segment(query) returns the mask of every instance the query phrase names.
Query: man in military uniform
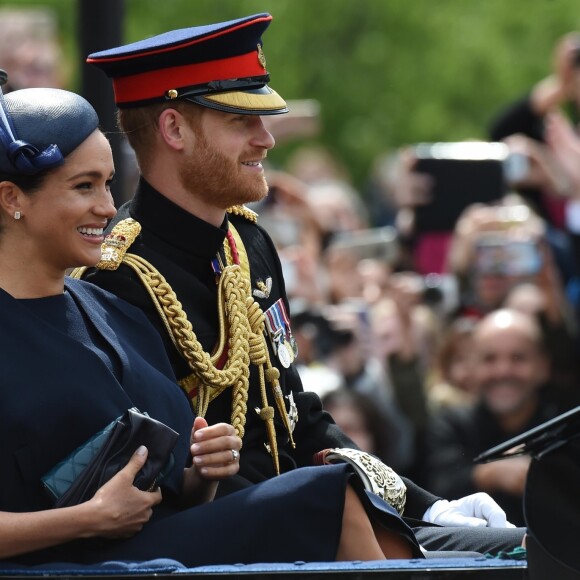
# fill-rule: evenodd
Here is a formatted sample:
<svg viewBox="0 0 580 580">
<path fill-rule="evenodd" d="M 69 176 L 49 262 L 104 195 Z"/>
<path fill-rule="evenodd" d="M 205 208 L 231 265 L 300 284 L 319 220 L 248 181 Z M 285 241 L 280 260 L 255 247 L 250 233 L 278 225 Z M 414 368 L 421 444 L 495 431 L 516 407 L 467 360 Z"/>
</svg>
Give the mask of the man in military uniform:
<svg viewBox="0 0 580 580">
<path fill-rule="evenodd" d="M 120 124 L 136 154 L 142 176 L 133 199 L 121 208 L 103 245 L 103 257 L 96 269 L 75 273 L 142 308 L 162 335 L 177 377 L 197 412 L 211 423 L 230 420 L 243 440 L 238 477 L 220 484 L 222 495 L 300 466 L 313 465 L 313 457 L 324 458 L 326 448 L 356 448 L 323 410 L 318 395 L 304 391 L 293 363 L 295 352 L 280 261 L 270 237 L 258 224 L 256 215 L 242 205 L 264 198 L 268 190 L 261 164 L 274 143 L 260 116 L 287 113 L 286 102 L 270 87 L 261 37 L 272 17 L 266 13 L 237 20 L 170 32 L 137 43 L 89 55 L 88 61 L 112 77 Z M 483 494 L 452 503 L 439 499 L 406 479 L 405 516 L 452 526 L 505 525 L 505 515 L 491 499 Z M 524 531 L 504 527 L 478 528 L 431 527 L 422 524 L 414 530 L 425 549 L 491 551 L 519 546 Z M 393 504 L 401 500 L 401 482 L 395 475 L 391 491 Z"/>
</svg>

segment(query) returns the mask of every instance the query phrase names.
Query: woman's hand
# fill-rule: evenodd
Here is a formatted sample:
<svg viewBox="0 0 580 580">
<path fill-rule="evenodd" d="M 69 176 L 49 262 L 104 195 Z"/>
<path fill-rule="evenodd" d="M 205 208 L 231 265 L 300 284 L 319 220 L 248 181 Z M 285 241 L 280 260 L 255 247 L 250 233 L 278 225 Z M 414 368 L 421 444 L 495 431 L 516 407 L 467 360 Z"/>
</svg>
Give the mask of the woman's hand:
<svg viewBox="0 0 580 580">
<path fill-rule="evenodd" d="M 129 537 L 140 531 L 152 515 L 152 507 L 161 501 L 161 492 L 144 492 L 133 486 L 135 476 L 143 466 L 147 458 L 147 448 L 141 447 L 135 453 L 125 468 L 118 473 L 97 491 L 93 498 L 75 506 L 24 513 L 0 512 L 0 559 L 6 558 L 61 544 L 80 538 L 102 537 L 113 538 L 122 538 Z"/>
<path fill-rule="evenodd" d="M 141 530 L 151 517 L 153 506 L 161 502 L 162 498 L 160 489 L 153 492 L 142 491 L 133 485 L 135 477 L 147 460 L 147 449 L 142 445 L 135 453 L 127 465 L 109 481 L 98 490 L 93 498 L 87 502 L 87 508 L 91 508 L 94 514 L 94 532 L 89 535 L 113 538 L 122 538 L 129 537 Z"/>
<path fill-rule="evenodd" d="M 239 469 L 239 453 L 242 443 L 232 426 L 226 423 L 219 423 L 210 427 L 205 419 L 197 417 L 194 422 L 191 437 L 191 443 L 192 467 L 184 469 L 184 479 L 183 490 L 185 498 L 195 504 L 213 500 L 218 481 L 236 474 Z"/>
</svg>

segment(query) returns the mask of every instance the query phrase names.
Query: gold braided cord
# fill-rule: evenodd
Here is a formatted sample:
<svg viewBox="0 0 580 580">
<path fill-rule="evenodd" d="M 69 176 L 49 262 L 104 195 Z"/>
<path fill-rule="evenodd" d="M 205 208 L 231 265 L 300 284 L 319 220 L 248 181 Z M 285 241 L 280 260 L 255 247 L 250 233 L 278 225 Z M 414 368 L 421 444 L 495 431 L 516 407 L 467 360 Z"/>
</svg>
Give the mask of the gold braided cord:
<svg viewBox="0 0 580 580">
<path fill-rule="evenodd" d="M 223 271 L 218 286 L 218 303 L 225 299 L 225 313 L 220 309 L 219 324 L 221 336 L 228 336 L 228 355 L 223 369 L 217 369 L 209 354 L 203 350 L 181 305 L 172 289 L 161 274 L 148 262 L 141 257 L 127 253 L 123 261 L 135 271 L 154 300 L 157 309 L 174 342 L 194 372 L 200 379 L 204 387 L 217 388 L 223 390 L 231 386 L 233 390 L 232 415 L 232 423 L 239 437 L 243 439 L 249 383 L 249 357 L 248 353 L 249 327 L 244 296 L 244 282 L 239 267 L 234 265 L 226 267 Z M 198 402 L 198 414 L 203 417 L 207 410 L 208 400 L 202 393 Z M 228 327 L 226 331 L 226 319 Z"/>
<path fill-rule="evenodd" d="M 258 214 L 252 210 L 245 206 L 241 205 L 232 206 L 227 209 L 227 213 L 236 215 L 240 216 L 253 223 L 257 223 L 258 218 Z"/>
<path fill-rule="evenodd" d="M 192 374 L 179 382 L 195 406 L 199 416 L 204 416 L 211 401 L 227 388 L 232 387 L 232 403 L 231 422 L 238 436 L 244 438 L 249 385 L 250 364 L 257 365 L 262 407 L 255 410 L 264 422 L 269 442 L 269 448 L 276 472 L 280 472 L 274 418 L 274 410 L 268 403 L 266 383 L 271 385 L 277 407 L 293 445 L 292 430 L 279 381 L 279 370 L 271 365 L 265 331 L 265 315 L 253 298 L 251 292 L 249 261 L 242 240 L 234 227 L 230 222 L 230 230 L 234 238 L 240 264 L 233 264 L 232 249 L 226 238 L 223 245 L 228 265 L 222 269 L 218 283 L 218 301 L 219 339 L 216 347 L 211 355 L 204 351 L 175 293 L 160 272 L 143 257 L 126 252 L 140 230 L 140 225 L 130 218 L 116 225 L 112 234 L 118 233 L 119 241 L 112 235 L 111 249 L 103 242 L 104 256 L 106 249 L 111 250 L 96 267 L 103 269 L 116 269 L 122 263 L 133 269 L 146 289 L 173 343 L 191 368 Z M 81 278 L 86 268 L 77 268 L 70 276 Z M 225 357 L 225 362 L 219 370 L 215 365 Z"/>
<path fill-rule="evenodd" d="M 271 365 L 264 333 L 264 314 L 251 296 L 249 282 L 243 275 L 239 265 L 230 265 L 223 269 L 218 283 L 218 303 L 225 303 L 225 308 L 219 310 L 220 336 L 228 336 L 228 348 L 227 359 L 223 369 L 217 369 L 209 354 L 203 350 L 181 305 L 172 289 L 159 272 L 142 257 L 126 253 L 123 262 L 133 268 L 154 299 L 157 310 L 170 332 L 174 342 L 194 373 L 200 380 L 200 389 L 198 393 L 197 411 L 200 416 L 205 416 L 209 402 L 207 390 L 217 388 L 220 392 L 229 386 L 233 387 L 231 423 L 239 437 L 243 438 L 246 418 L 249 383 L 249 368 L 250 362 L 259 366 L 261 398 L 263 407 L 259 410 L 259 415 L 266 425 L 270 448 L 276 472 L 280 473 L 275 430 L 273 420 L 275 411 L 268 405 L 263 367 L 267 367 L 266 373 L 271 379 L 276 378 L 276 382 L 273 386 L 278 409 L 292 440 L 291 430 L 280 387 L 277 378 L 280 372 Z M 250 325 L 251 319 L 258 327 L 258 335 Z M 247 310 L 247 306 L 251 306 L 251 315 Z M 227 316 L 221 315 L 225 309 Z"/>
<path fill-rule="evenodd" d="M 266 341 L 265 324 L 265 315 L 251 294 L 251 281 L 249 262 L 243 241 L 234 225 L 230 222 L 229 229 L 234 239 L 243 276 L 247 281 L 249 291 L 246 299 L 248 303 L 247 308 L 249 320 L 255 342 L 250 342 L 250 361 L 261 369 L 265 366 L 265 379 L 271 384 L 277 407 L 286 429 L 291 443 L 294 448 L 293 431 L 284 400 L 283 394 L 279 382 L 280 374 L 278 369 L 272 366 Z M 267 404 L 264 382 L 264 374 L 260 372 L 260 383 L 264 408 Z M 223 244 L 227 255 L 230 250 L 229 244 Z M 234 208 L 230 208 L 231 213 L 235 213 Z M 248 210 L 242 206 L 240 210 Z"/>
</svg>

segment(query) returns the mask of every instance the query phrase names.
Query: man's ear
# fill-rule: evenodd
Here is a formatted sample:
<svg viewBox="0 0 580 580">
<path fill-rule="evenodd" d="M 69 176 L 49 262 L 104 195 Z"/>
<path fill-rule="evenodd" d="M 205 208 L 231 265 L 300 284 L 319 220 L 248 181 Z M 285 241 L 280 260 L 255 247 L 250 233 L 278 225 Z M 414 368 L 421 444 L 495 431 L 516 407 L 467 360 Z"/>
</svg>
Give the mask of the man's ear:
<svg viewBox="0 0 580 580">
<path fill-rule="evenodd" d="M 24 194 L 20 188 L 11 181 L 2 181 L 0 184 L 0 208 L 7 214 L 12 217 L 19 212 L 18 215 L 22 215 L 23 210 L 21 201 Z"/>
<path fill-rule="evenodd" d="M 164 142 L 171 148 L 175 150 L 180 151 L 185 148 L 185 137 L 186 133 L 184 129 L 187 127 L 187 122 L 183 115 L 175 109 L 170 108 L 164 110 L 160 115 L 158 121 L 158 127 L 160 135 Z"/>
</svg>

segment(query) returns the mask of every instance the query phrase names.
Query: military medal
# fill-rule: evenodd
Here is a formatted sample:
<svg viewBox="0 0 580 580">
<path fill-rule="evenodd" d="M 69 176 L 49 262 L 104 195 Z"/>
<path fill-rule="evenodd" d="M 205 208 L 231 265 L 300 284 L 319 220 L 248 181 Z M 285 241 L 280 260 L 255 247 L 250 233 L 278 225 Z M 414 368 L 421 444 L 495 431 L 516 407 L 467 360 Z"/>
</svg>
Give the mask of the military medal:
<svg viewBox="0 0 580 580">
<path fill-rule="evenodd" d="M 286 337 L 284 341 L 284 343 L 285 347 L 288 352 L 291 362 L 294 362 L 295 358 L 294 350 L 291 343 L 287 337 Z"/>
<path fill-rule="evenodd" d="M 296 341 L 291 331 L 290 321 L 286 309 L 284 302 L 281 298 L 278 302 L 279 302 L 280 312 L 284 323 L 285 335 L 285 340 L 287 347 L 291 354 L 292 362 L 295 360 L 298 354 L 298 350 Z"/>
<path fill-rule="evenodd" d="M 286 343 L 282 341 L 278 343 L 277 354 L 280 362 L 284 368 L 288 368 L 293 361 L 291 354 L 291 350 L 287 348 Z"/>
<path fill-rule="evenodd" d="M 293 335 L 291 333 L 290 338 L 290 343 L 294 357 L 295 359 L 298 355 L 298 346 L 296 341 Z"/>
<path fill-rule="evenodd" d="M 266 326 L 269 334 L 271 345 L 281 364 L 284 368 L 288 368 L 295 359 L 295 352 L 291 340 L 291 336 L 288 317 L 284 305 L 283 300 L 279 298 L 265 313 Z"/>
</svg>

